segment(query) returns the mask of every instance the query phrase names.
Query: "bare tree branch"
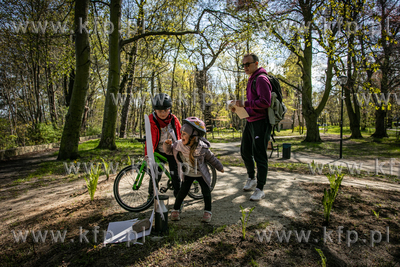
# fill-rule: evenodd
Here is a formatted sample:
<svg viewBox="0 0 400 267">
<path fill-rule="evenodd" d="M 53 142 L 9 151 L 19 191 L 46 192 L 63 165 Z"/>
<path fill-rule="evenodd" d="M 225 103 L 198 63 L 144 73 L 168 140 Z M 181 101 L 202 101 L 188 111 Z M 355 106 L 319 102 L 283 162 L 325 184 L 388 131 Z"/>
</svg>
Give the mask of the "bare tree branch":
<svg viewBox="0 0 400 267">
<path fill-rule="evenodd" d="M 278 79 L 284 83 L 300 92 L 302 92 L 302 89 L 299 87 L 294 85 L 279 77 Z"/>
<path fill-rule="evenodd" d="M 102 4 L 106 6 L 109 6 L 111 4 L 101 1 L 97 0 L 93 0 L 90 2 L 94 3 L 98 3 Z"/>
</svg>

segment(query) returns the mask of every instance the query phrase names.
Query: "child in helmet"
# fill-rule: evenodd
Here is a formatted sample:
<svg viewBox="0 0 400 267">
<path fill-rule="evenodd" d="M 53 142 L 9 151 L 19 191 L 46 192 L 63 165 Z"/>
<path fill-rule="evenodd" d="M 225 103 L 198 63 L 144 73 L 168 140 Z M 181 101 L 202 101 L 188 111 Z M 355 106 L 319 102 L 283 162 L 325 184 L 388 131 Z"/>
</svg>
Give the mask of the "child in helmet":
<svg viewBox="0 0 400 267">
<path fill-rule="evenodd" d="M 153 109 L 153 113 L 149 115 L 149 119 L 151 128 L 152 141 L 153 147 L 153 151 L 157 152 L 163 156 L 167 158 L 168 163 L 171 176 L 172 180 L 172 185 L 174 189 L 174 196 L 176 197 L 179 191 L 180 187 L 180 180 L 178 174 L 178 168 L 177 163 L 172 155 L 167 155 L 163 148 L 163 144 L 165 140 L 173 138 L 173 139 L 177 140 L 181 138 L 181 125 L 177 117 L 171 113 L 172 101 L 171 97 L 167 94 L 163 93 L 158 93 L 160 94 L 155 95 L 152 101 Z M 145 156 L 147 156 L 147 145 L 146 143 Z M 158 171 L 161 173 L 161 170 Z"/>
<path fill-rule="evenodd" d="M 164 142 L 164 150 L 166 154 L 174 155 L 175 158 L 179 166 L 179 177 L 181 178 L 182 182 L 181 188 L 175 200 L 174 209 L 171 214 L 171 220 L 175 221 L 180 219 L 180 213 L 179 209 L 184 199 L 187 195 L 194 180 L 197 180 L 200 184 L 205 204 L 205 208 L 202 222 L 210 222 L 212 214 L 211 211 L 211 192 L 210 188 L 211 184 L 211 177 L 206 162 L 208 162 L 219 171 L 224 172 L 223 166 L 210 150 L 210 143 L 203 137 L 206 132 L 206 128 L 204 122 L 195 117 L 190 117 L 183 120 L 182 131 L 181 135 L 182 139 L 172 144 L 172 140 L 168 139 Z"/>
</svg>

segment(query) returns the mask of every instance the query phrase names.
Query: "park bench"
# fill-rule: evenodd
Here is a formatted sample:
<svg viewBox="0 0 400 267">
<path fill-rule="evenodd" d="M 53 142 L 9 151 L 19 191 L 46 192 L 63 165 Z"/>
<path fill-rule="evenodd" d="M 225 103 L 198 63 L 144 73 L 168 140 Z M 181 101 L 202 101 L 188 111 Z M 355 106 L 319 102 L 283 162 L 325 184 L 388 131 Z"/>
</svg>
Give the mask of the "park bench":
<svg viewBox="0 0 400 267">
<path fill-rule="evenodd" d="M 267 150 L 271 150 L 270 157 L 271 158 L 274 151 L 277 151 L 277 155 L 279 159 L 279 146 L 276 142 L 273 136 L 271 136 L 272 140 L 268 141 L 268 145 Z"/>
</svg>

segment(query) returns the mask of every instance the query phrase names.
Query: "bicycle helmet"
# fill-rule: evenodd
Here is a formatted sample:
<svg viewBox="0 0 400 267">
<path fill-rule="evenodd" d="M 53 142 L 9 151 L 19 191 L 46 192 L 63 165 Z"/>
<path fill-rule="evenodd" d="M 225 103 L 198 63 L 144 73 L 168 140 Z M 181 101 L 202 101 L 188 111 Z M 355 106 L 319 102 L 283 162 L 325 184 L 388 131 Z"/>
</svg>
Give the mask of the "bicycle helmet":
<svg viewBox="0 0 400 267">
<path fill-rule="evenodd" d="M 155 95 L 152 101 L 153 109 L 156 110 L 164 110 L 172 107 L 172 101 L 171 97 L 167 94 L 164 93 L 160 93 Z"/>
<path fill-rule="evenodd" d="M 189 117 L 183 120 L 183 125 L 187 124 L 191 126 L 192 127 L 194 131 L 192 132 L 191 136 L 196 136 L 195 131 L 197 132 L 198 136 L 202 137 L 203 136 L 206 134 L 206 126 L 204 122 L 198 118 L 196 117 Z"/>
</svg>

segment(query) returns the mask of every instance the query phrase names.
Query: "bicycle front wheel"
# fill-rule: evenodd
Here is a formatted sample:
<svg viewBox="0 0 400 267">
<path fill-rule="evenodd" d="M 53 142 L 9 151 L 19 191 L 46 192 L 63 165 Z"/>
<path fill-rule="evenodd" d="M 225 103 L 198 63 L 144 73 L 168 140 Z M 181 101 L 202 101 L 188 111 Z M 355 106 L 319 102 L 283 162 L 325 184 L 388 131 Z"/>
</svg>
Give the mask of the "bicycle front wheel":
<svg viewBox="0 0 400 267">
<path fill-rule="evenodd" d="M 196 199 L 202 199 L 203 197 L 201 190 L 200 184 L 196 181 L 194 181 L 191 186 L 188 194 L 191 198 Z M 211 164 L 207 162 L 207 166 L 210 174 L 211 176 L 211 186 L 210 190 L 211 192 L 214 188 L 217 180 L 217 174 L 215 169 Z"/>
<path fill-rule="evenodd" d="M 143 175 L 142 181 L 139 188 L 134 189 L 134 185 L 138 178 L 138 172 L 140 168 L 140 164 L 135 166 L 128 166 L 121 170 L 115 179 L 113 188 L 114 196 L 119 205 L 126 210 L 132 212 L 137 212 L 145 210 L 151 206 L 154 200 L 153 185 L 151 175 L 148 168 L 144 168 L 140 175 Z"/>
</svg>

